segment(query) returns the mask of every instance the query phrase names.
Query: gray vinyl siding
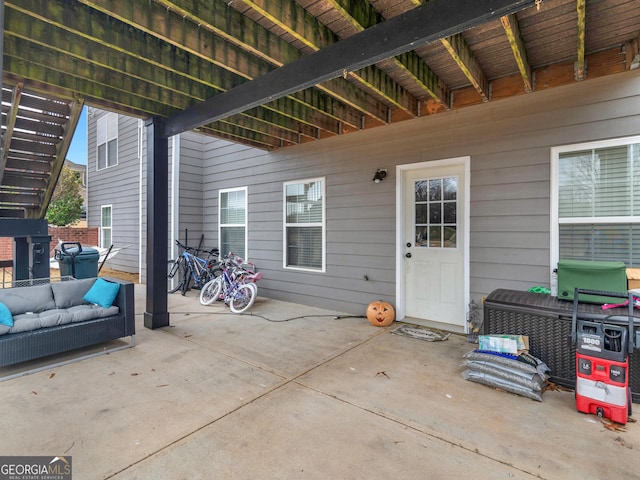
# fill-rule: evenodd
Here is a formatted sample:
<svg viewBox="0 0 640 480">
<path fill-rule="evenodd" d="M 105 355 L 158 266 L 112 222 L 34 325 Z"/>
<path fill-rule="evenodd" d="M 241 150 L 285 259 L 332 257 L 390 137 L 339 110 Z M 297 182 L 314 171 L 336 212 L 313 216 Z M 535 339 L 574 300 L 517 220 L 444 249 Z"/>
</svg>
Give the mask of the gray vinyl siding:
<svg viewBox="0 0 640 480">
<path fill-rule="evenodd" d="M 218 246 L 218 201 L 220 189 L 248 187 L 248 258 L 265 274 L 259 285 L 261 295 L 360 315 L 372 300 L 396 301 L 396 166 L 466 156 L 470 156 L 470 297 L 477 301 L 497 288 L 527 289 L 535 285 L 549 286 L 550 254 L 550 161 L 551 147 L 640 134 L 640 70 L 616 75 L 488 103 L 292 147 L 268 152 L 193 133 L 181 134 L 179 238 L 183 241 L 185 228 L 189 230 L 189 243 L 197 242 L 204 233 L 204 246 Z M 326 190 L 326 273 L 283 269 L 283 182 L 324 177 Z M 95 173 L 95 131 L 90 131 L 90 218 L 95 218 L 101 204 L 114 204 L 114 220 L 120 219 L 121 199 L 132 208 L 131 230 L 137 234 L 137 162 L 125 165 L 120 156 L 117 181 Z M 119 147 L 133 153 L 133 135 L 123 133 L 124 121 L 119 132 Z M 388 168 L 388 177 L 378 185 L 371 182 L 376 168 Z M 143 222 L 146 222 L 146 193 L 143 194 Z M 126 128 L 136 132 L 135 119 Z"/>
<path fill-rule="evenodd" d="M 470 297 L 477 301 L 497 288 L 527 289 L 535 285 L 549 286 L 550 230 L 550 148 L 556 146 L 633 135 L 640 133 L 640 72 L 636 71 L 476 106 L 267 153 L 215 139 L 208 139 L 205 148 L 204 216 L 207 236 L 217 236 L 218 189 L 248 186 L 249 257 L 265 275 L 260 285 L 260 295 L 361 314 L 368 302 L 379 298 L 395 303 L 396 165 L 466 156 L 471 156 L 470 195 Z M 327 273 L 303 272 L 283 269 L 282 182 L 316 177 L 326 177 Z M 372 178 L 376 168 L 388 168 L 389 174 L 381 184 L 373 184 Z"/>
<path fill-rule="evenodd" d="M 101 227 L 100 206 L 112 205 L 112 242 L 115 247 L 125 247 L 117 255 L 107 262 L 104 266 L 117 270 L 134 273 L 138 272 L 139 238 L 139 176 L 140 167 L 138 155 L 138 119 L 118 114 L 118 165 L 96 171 L 97 157 L 96 130 L 98 118 L 106 113 L 93 109 L 88 122 L 88 202 L 87 226 Z"/>
<path fill-rule="evenodd" d="M 189 132 L 181 135 L 180 146 L 180 173 L 179 178 L 180 200 L 178 231 L 178 236 L 181 242 L 185 242 L 185 230 L 188 231 L 188 242 L 190 246 L 197 246 L 203 233 L 203 143 L 207 140 L 204 136 Z M 210 239 L 205 238 L 201 244 L 205 247 L 212 247 Z"/>
</svg>

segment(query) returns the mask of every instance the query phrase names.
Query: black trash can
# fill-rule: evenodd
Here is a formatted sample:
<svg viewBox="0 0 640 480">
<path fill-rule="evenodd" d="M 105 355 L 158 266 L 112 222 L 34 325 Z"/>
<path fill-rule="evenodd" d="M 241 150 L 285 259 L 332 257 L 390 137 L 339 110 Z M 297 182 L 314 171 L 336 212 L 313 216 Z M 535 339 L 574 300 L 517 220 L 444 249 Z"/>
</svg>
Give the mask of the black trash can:
<svg viewBox="0 0 640 480">
<path fill-rule="evenodd" d="M 97 277 L 98 271 L 99 251 L 93 248 L 83 248 L 80 243 L 75 242 L 73 243 L 61 243 L 61 250 L 56 250 L 55 257 L 59 264 L 60 272 L 60 276 L 72 276 L 73 278 L 80 279 Z"/>
</svg>

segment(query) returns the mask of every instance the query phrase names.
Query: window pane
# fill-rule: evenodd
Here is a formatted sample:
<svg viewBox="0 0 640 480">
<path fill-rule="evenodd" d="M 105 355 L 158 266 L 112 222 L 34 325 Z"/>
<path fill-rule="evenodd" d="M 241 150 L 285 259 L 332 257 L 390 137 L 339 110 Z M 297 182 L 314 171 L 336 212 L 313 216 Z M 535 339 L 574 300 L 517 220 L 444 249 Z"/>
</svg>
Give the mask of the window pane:
<svg viewBox="0 0 640 480">
<path fill-rule="evenodd" d="M 322 268 L 322 227 L 287 227 L 286 232 L 286 244 L 287 266 L 291 266 L 304 267 L 318 269 Z"/>
<path fill-rule="evenodd" d="M 457 200 L 457 178 L 453 177 L 443 178 L 443 188 L 444 192 L 443 199 L 446 200 Z"/>
<path fill-rule="evenodd" d="M 423 204 L 417 204 L 416 206 L 415 204 L 416 214 L 416 218 L 415 223 L 418 224 L 426 224 L 427 222 L 427 205 Z"/>
<path fill-rule="evenodd" d="M 428 246 L 428 227 L 424 226 L 417 226 L 416 229 L 416 233 L 415 246 Z"/>
<path fill-rule="evenodd" d="M 592 261 L 622 261 L 629 267 L 640 267 L 640 244 L 634 245 L 633 238 L 640 238 L 640 224 L 600 224 L 584 225 L 559 225 L 559 250 L 560 258 L 565 259 L 587 260 Z"/>
<path fill-rule="evenodd" d="M 443 229 L 443 247 L 448 248 L 457 248 L 457 231 L 455 226 L 444 226 Z"/>
<path fill-rule="evenodd" d="M 323 219 L 323 190 L 321 181 L 306 183 L 287 185 L 285 190 L 286 198 L 286 223 L 322 223 Z"/>
<path fill-rule="evenodd" d="M 625 145 L 623 146 L 566 153 L 559 155 L 559 218 L 580 217 L 592 217 L 637 215 L 640 210 L 640 197 L 634 187 L 639 184 L 638 175 L 640 171 L 640 163 L 638 159 L 638 145 Z"/>
<path fill-rule="evenodd" d="M 220 200 L 221 204 L 220 209 L 220 224 L 237 224 L 244 225 L 245 223 L 246 215 L 245 190 L 238 190 L 240 191 L 222 192 L 220 196 Z"/>
<path fill-rule="evenodd" d="M 442 247 L 442 227 L 438 226 L 430 226 L 429 229 L 429 247 Z"/>
<path fill-rule="evenodd" d="M 103 207 L 101 210 L 101 226 L 104 227 L 111 227 L 111 207 Z"/>
<path fill-rule="evenodd" d="M 103 228 L 102 231 L 102 247 L 104 248 L 108 247 L 112 245 L 111 233 L 111 229 L 109 228 Z"/>
<path fill-rule="evenodd" d="M 428 185 L 428 181 L 415 181 L 415 201 L 418 202 L 424 201 L 428 201 L 429 198 L 428 193 L 429 189 Z"/>
<path fill-rule="evenodd" d="M 429 223 L 441 223 L 442 221 L 442 203 L 438 202 L 437 203 L 433 203 L 429 205 Z"/>
<path fill-rule="evenodd" d="M 456 202 L 448 202 L 444 204 L 444 215 L 443 222 L 447 224 L 456 224 L 457 220 L 457 206 Z"/>
<path fill-rule="evenodd" d="M 107 151 L 108 153 L 108 157 L 107 166 L 111 167 L 117 165 L 117 139 L 112 139 L 114 140 L 109 141 L 107 145 L 108 145 Z"/>
<path fill-rule="evenodd" d="M 220 250 L 222 254 L 226 254 L 232 252 L 245 258 L 246 254 L 245 245 L 245 226 L 240 227 L 221 227 L 220 232 L 221 237 L 220 246 Z"/>
<path fill-rule="evenodd" d="M 102 144 L 98 146 L 98 154 L 97 169 L 99 170 L 105 168 L 106 168 L 106 144 Z"/>
<path fill-rule="evenodd" d="M 441 179 L 435 179 L 429 181 L 429 200 L 434 201 L 438 201 L 442 199 L 442 183 Z"/>
</svg>

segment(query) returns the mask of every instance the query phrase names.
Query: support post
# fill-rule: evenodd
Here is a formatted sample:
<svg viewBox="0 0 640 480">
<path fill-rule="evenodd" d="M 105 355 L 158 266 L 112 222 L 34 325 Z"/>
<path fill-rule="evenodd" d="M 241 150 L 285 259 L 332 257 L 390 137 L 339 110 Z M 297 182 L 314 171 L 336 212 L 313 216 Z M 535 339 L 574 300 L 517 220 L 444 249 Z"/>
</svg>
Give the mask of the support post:
<svg viewBox="0 0 640 480">
<path fill-rule="evenodd" d="M 14 256 L 13 273 L 14 281 L 23 280 L 29 280 L 29 267 L 30 263 L 29 254 L 29 244 L 26 236 L 16 236 L 14 239 Z"/>
<path fill-rule="evenodd" d="M 152 117 L 145 122 L 147 151 L 147 204 L 146 249 L 147 271 L 146 300 L 146 310 L 144 314 L 144 327 L 151 329 L 161 328 L 169 325 L 169 318 L 167 296 L 167 269 L 168 233 L 168 137 L 164 135 L 164 120 L 159 117 Z"/>
</svg>

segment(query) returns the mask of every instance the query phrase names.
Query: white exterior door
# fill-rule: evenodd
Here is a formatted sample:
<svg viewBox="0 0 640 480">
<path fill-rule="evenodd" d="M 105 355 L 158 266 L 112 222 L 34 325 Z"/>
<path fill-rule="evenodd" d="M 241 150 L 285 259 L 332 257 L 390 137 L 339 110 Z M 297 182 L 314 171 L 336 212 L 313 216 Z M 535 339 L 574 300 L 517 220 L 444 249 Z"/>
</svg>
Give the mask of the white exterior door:
<svg viewBox="0 0 640 480">
<path fill-rule="evenodd" d="M 401 298 L 405 319 L 414 323 L 430 324 L 436 322 L 452 326 L 461 331 L 466 328 L 466 308 L 468 295 L 467 248 L 467 215 L 466 208 L 468 159 L 456 159 L 449 161 L 422 163 L 420 168 L 406 168 L 401 170 L 402 209 L 402 225 L 400 229 L 399 253 L 400 269 L 403 273 Z"/>
</svg>

